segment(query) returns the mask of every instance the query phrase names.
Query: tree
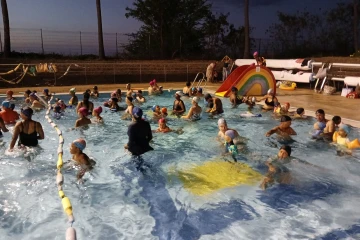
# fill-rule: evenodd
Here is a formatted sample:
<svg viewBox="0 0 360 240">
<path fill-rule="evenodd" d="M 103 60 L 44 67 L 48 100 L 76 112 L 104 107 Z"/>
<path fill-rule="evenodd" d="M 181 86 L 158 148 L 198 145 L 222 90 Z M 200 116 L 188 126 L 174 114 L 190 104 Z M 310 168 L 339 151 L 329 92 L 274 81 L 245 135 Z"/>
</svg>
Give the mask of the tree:
<svg viewBox="0 0 360 240">
<path fill-rule="evenodd" d="M 128 18 L 134 18 L 143 23 L 138 32 L 129 35 L 130 39 L 130 43 L 125 47 L 126 53 L 133 57 L 142 58 L 150 56 L 150 52 L 152 58 L 158 58 L 165 59 L 174 57 L 181 52 L 183 56 L 195 55 L 199 56 L 199 53 L 211 53 L 206 47 L 220 45 L 221 37 L 224 29 L 228 24 L 226 19 L 227 15 L 216 16 L 211 12 L 212 6 L 207 0 L 134 0 L 131 8 L 127 7 L 125 16 Z M 211 30 L 210 26 L 214 27 Z"/>
<path fill-rule="evenodd" d="M 244 27 L 245 32 L 244 37 L 245 37 L 244 44 L 245 42 L 244 51 L 244 59 L 245 59 L 249 58 L 250 52 L 250 32 L 249 15 L 249 0 L 244 0 L 244 17 L 245 29 Z"/>
<path fill-rule="evenodd" d="M 105 55 L 103 39 L 102 21 L 101 8 L 101 2 L 100 0 L 96 0 L 97 15 L 98 25 L 98 37 L 99 55 L 99 59 L 103 60 L 104 58 L 105 60 Z"/>
<path fill-rule="evenodd" d="M 5 0 L 1 0 L 2 13 L 3 17 L 4 33 L 4 57 L 6 58 L 10 57 L 11 51 L 10 32 L 10 28 L 8 12 L 7 1 Z"/>
</svg>

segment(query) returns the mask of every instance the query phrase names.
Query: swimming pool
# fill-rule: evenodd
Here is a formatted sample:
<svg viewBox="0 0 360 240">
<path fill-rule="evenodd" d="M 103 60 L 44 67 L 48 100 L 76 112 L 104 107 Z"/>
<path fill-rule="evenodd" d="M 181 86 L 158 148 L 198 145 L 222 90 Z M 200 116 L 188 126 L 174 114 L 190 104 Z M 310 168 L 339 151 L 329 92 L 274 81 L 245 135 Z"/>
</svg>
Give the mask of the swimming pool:
<svg viewBox="0 0 360 240">
<path fill-rule="evenodd" d="M 169 126 L 174 129 L 183 128 L 184 133 L 154 134 L 154 151 L 145 154 L 143 158 L 151 167 L 144 172 L 138 171 L 122 147 L 128 140 L 126 133 L 129 122 L 120 120 L 120 113 L 104 112 L 105 125 L 93 124 L 88 129 L 68 130 L 74 126 L 76 116 L 73 110 L 69 110 L 61 120 L 54 120 L 62 131 L 65 139 L 64 160 L 70 159 L 69 145 L 75 138 L 84 137 L 88 143 L 85 152 L 98 163 L 93 171 L 85 176 L 86 182 L 80 186 L 76 182 L 75 172 L 71 170 L 64 172 L 64 190 L 72 202 L 78 239 L 333 239 L 360 238 L 359 213 L 358 205 L 360 198 L 359 184 L 360 176 L 359 151 L 352 156 L 337 157 L 335 149 L 324 142 L 310 140 L 308 133 L 314 120 L 294 121 L 292 126 L 298 133 L 290 144 L 293 148 L 292 156 L 322 167 L 322 169 L 300 164 L 289 166 L 296 181 L 293 186 L 276 185 L 264 191 L 259 188 L 260 183 L 219 189 L 204 195 L 196 195 L 187 190 L 174 172 L 185 171 L 195 165 L 200 165 L 220 157 L 224 147 L 215 140 L 217 133 L 217 119 L 209 119 L 205 113 L 201 121 L 189 122 L 178 119 L 169 119 Z M 33 119 L 43 124 L 46 139 L 40 142 L 40 147 L 32 149 L 25 157 L 17 152 L 11 155 L 6 153 L 11 136 L 8 132 L 3 135 L 1 148 L 0 195 L 1 239 L 63 239 L 68 224 L 59 199 L 55 181 L 58 138 L 56 131 L 45 120 L 43 111 L 35 114 Z M 246 111 L 246 105 L 231 110 L 228 100 L 224 99 L 225 116 L 229 126 L 238 130 L 247 140 L 246 147 L 238 159 L 263 174 L 268 170 L 262 163 L 275 153 L 282 144 L 276 136 L 265 138 L 265 132 L 279 123 L 268 113 L 264 113 L 262 118 L 239 118 L 239 114 Z M 172 92 L 160 97 L 150 97 L 142 109 L 149 109 L 154 103 L 171 108 L 173 101 Z M 97 106 L 108 99 L 108 94 L 103 95 L 93 103 Z M 352 129 L 350 140 L 360 136 L 358 129 Z M 183 98 L 188 110 L 191 100 Z M 153 130 L 158 124 L 152 123 Z"/>
</svg>

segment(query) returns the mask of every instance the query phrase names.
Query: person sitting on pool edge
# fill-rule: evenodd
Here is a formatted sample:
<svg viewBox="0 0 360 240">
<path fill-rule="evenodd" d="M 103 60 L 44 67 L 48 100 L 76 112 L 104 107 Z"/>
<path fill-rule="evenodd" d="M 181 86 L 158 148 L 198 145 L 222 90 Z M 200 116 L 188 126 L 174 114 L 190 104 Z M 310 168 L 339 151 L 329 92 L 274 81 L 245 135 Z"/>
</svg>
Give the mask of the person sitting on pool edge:
<svg viewBox="0 0 360 240">
<path fill-rule="evenodd" d="M 179 91 L 178 90 L 175 94 L 175 99 L 173 105 L 173 109 L 172 114 L 175 115 L 179 116 L 184 114 L 186 111 L 185 105 L 183 101 L 181 99 L 181 92 Z"/>
<path fill-rule="evenodd" d="M 297 134 L 291 127 L 292 119 L 288 116 L 285 115 L 281 117 L 280 122 L 281 122 L 280 125 L 272 129 L 266 133 L 266 137 L 268 137 L 275 133 L 276 133 L 283 136 L 293 135 L 297 135 Z"/>
<path fill-rule="evenodd" d="M 99 93 L 98 88 L 99 87 L 95 86 L 94 85 L 93 90 L 90 95 L 90 96 L 94 98 L 98 98 L 99 97 Z"/>
<path fill-rule="evenodd" d="M 87 119 L 88 113 L 89 113 L 87 108 L 83 107 L 79 109 L 78 112 L 79 119 L 77 119 L 75 124 L 75 128 L 85 126 L 92 123 L 91 122 L 91 121 L 88 117 Z"/>
<path fill-rule="evenodd" d="M 290 184 L 292 180 L 289 169 L 288 168 L 284 166 L 284 162 L 289 162 L 289 158 L 291 155 L 291 147 L 289 146 L 282 146 L 279 151 L 277 157 L 277 159 L 268 161 L 266 163 L 269 169 L 267 174 L 266 174 L 264 179 L 260 186 L 263 190 L 265 190 L 276 182 L 280 184 Z"/>
<path fill-rule="evenodd" d="M 186 86 L 183 88 L 183 92 L 182 92 L 184 96 L 185 96 L 189 97 L 190 95 L 191 87 L 190 89 L 191 83 L 189 82 L 190 81 L 186 82 Z"/>
<path fill-rule="evenodd" d="M 151 128 L 149 122 L 146 121 L 142 119 L 143 111 L 139 108 L 134 106 L 132 114 L 134 121 L 129 125 L 127 134 L 129 138 L 128 143 L 124 146 L 131 154 L 135 156 L 139 156 L 149 151 L 154 150 L 149 144 L 153 137 L 152 134 Z"/>
<path fill-rule="evenodd" d="M 11 109 L 11 103 L 8 101 L 3 101 L 2 104 L 2 111 L 0 112 L 0 116 L 6 125 L 7 124 L 12 124 L 17 122 L 15 121 L 19 119 L 19 114 Z"/>
<path fill-rule="evenodd" d="M 72 160 L 76 162 L 76 164 L 80 166 L 80 170 L 77 174 L 77 180 L 81 180 L 85 173 L 87 171 L 91 170 L 96 163 L 96 162 L 88 157 L 83 151 L 86 147 L 86 142 L 84 139 L 80 138 L 73 141 L 70 147 L 70 154 L 72 154 Z"/>
<path fill-rule="evenodd" d="M 232 107 L 235 107 L 243 103 L 243 101 L 242 97 L 238 95 L 238 89 L 236 87 L 232 87 L 231 90 L 231 92 L 229 98 L 230 102 L 232 105 Z"/>
<path fill-rule="evenodd" d="M 100 106 L 98 107 L 96 107 L 93 111 L 92 115 L 96 118 L 95 122 L 101 123 L 103 122 L 103 118 L 99 115 L 102 113 L 102 107 Z"/>
<path fill-rule="evenodd" d="M 71 88 L 69 92 L 69 93 L 71 97 L 69 101 L 69 105 L 72 106 L 76 106 L 78 103 L 78 97 L 76 95 L 76 90 L 75 88 Z"/>
<path fill-rule="evenodd" d="M 222 114 L 224 112 L 223 109 L 222 102 L 219 98 L 215 97 L 213 98 L 209 93 L 205 95 L 205 99 L 211 106 L 211 103 L 213 103 L 213 107 L 205 111 L 213 115 Z"/>
<path fill-rule="evenodd" d="M 265 100 L 265 104 L 262 108 L 265 110 L 273 110 L 276 105 L 278 104 L 278 100 L 274 93 L 274 90 L 270 88 L 265 96 L 259 99 L 256 99 L 257 103 L 258 102 Z"/>
<path fill-rule="evenodd" d="M 29 147 L 34 147 L 38 145 L 38 140 L 41 140 L 45 138 L 43 129 L 41 123 L 32 120 L 33 111 L 30 107 L 26 107 L 21 110 L 21 114 L 20 115 L 23 120 L 16 123 L 14 130 L 13 137 L 11 141 L 9 150 L 12 151 L 14 147 L 17 140 L 19 139 L 18 145 L 20 146 L 21 145 Z"/>
<path fill-rule="evenodd" d="M 189 111 L 187 115 L 180 118 L 185 119 L 190 119 L 194 121 L 199 120 L 201 119 L 201 115 L 202 109 L 198 104 L 198 103 L 200 99 L 197 97 L 193 97 L 192 100 L 192 106 Z"/>
</svg>

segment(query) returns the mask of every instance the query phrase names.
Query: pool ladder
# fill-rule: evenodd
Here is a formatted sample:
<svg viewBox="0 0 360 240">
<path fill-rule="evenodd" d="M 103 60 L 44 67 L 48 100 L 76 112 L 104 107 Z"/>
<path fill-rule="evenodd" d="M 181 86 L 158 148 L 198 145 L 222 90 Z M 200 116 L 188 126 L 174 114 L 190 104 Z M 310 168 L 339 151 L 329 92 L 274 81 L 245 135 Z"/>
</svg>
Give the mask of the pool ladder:
<svg viewBox="0 0 360 240">
<path fill-rule="evenodd" d="M 194 79 L 193 83 L 192 83 L 191 87 L 194 87 L 195 83 L 196 84 L 196 88 L 202 87 L 201 86 L 204 81 L 205 83 L 204 87 L 206 86 L 207 82 L 206 77 L 205 79 L 205 74 L 202 72 L 198 72 L 195 78 Z M 199 80 L 199 76 L 203 76 L 200 78 Z M 197 84 L 196 83 L 196 81 L 198 81 Z"/>
</svg>

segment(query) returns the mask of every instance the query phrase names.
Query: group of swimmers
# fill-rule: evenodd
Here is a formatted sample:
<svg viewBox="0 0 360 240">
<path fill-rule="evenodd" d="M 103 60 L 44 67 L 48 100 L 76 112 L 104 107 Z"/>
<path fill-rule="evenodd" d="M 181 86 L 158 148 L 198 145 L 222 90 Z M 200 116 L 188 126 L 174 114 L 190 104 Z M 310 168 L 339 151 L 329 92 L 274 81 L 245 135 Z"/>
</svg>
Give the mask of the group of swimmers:
<svg viewBox="0 0 360 240">
<path fill-rule="evenodd" d="M 100 115 L 105 107 L 112 111 L 124 111 L 123 119 L 133 120 L 128 129 L 129 142 L 124 146 L 133 156 L 139 156 L 154 149 L 150 146 L 153 132 L 167 133 L 173 131 L 167 124 L 168 113 L 167 108 L 156 105 L 152 107 L 153 119 L 158 122 L 158 128 L 152 132 L 148 119 L 144 118 L 143 110 L 139 106 L 147 100 L 140 89 L 136 91 L 131 88 L 131 84 L 126 84 L 126 107 L 122 107 L 117 104 L 122 101 L 122 94 L 120 88 L 110 94 L 110 99 L 101 106 L 96 106 L 89 100 L 100 96 L 96 85 L 91 92 L 90 88 L 83 93 L 83 100 L 79 101 L 74 87 L 70 89 L 69 94 L 71 98 L 67 105 L 62 99 L 57 99 L 45 88 L 41 97 L 34 91 L 27 90 L 24 94 L 26 106 L 22 108 L 19 115 L 14 109 L 16 99 L 12 96 L 14 92 L 8 91 L 6 99 L 2 103 L 2 110 L 0 114 L 0 127 L 4 132 L 8 131 L 6 125 L 15 124 L 9 150 L 12 151 L 18 139 L 18 145 L 30 147 L 38 145 L 38 141 L 45 138 L 44 132 L 40 123 L 32 120 L 33 113 L 48 107 L 46 102 L 55 99 L 55 103 L 51 107 L 54 112 L 54 117 L 60 119 L 67 108 L 74 108 L 79 117 L 76 121 L 75 127 L 81 127 L 96 122 L 102 124 L 104 120 Z M 205 111 L 212 116 L 224 113 L 222 100 L 208 93 L 204 95 L 202 87 L 192 87 L 188 81 L 182 91 L 177 91 L 174 96 L 175 98 L 170 115 L 174 115 L 179 118 L 196 121 L 201 119 L 203 109 L 198 105 L 202 97 L 206 107 Z M 237 88 L 231 88 L 230 102 L 234 108 L 240 104 L 246 104 L 250 111 L 259 101 L 266 101 L 263 107 L 265 111 L 273 110 L 275 115 L 280 118 L 280 125 L 266 132 L 266 136 L 276 134 L 286 137 L 297 134 L 291 126 L 292 118 L 305 118 L 305 112 L 303 108 L 299 108 L 294 112 L 289 111 L 290 103 L 280 104 L 272 89 L 264 96 L 260 98 L 239 95 Z M 320 109 L 315 112 L 317 121 L 314 125 L 314 131 L 311 136 L 317 139 L 321 138 L 330 139 L 336 134 L 335 143 L 346 147 L 352 142 L 347 139 L 350 129 L 347 125 L 341 124 L 341 118 L 337 115 L 331 120 L 326 120 L 324 110 Z M 284 146 L 280 148 L 277 159 L 265 162 L 269 169 L 261 187 L 266 188 L 275 182 L 284 183 L 290 182 L 289 172 L 284 165 L 291 154 L 291 146 Z M 236 130 L 228 127 L 225 119 L 221 118 L 217 121 L 219 130 L 218 136 L 224 144 L 227 153 L 236 162 L 239 151 L 238 144 L 240 135 Z M 70 152 L 73 156 L 73 160 L 82 167 L 78 174 L 79 179 L 94 166 L 95 162 L 88 157 L 83 151 L 87 142 L 83 139 L 77 139 L 71 145 Z M 159 95 L 163 93 L 162 87 L 157 85 L 156 80 L 149 82 L 148 95 Z M 187 113 L 183 98 L 191 99 L 192 106 Z M 89 119 L 88 115 L 93 115 L 94 119 Z M 16 122 L 20 116 L 22 121 Z M 340 128 L 336 132 L 336 127 Z"/>
</svg>

